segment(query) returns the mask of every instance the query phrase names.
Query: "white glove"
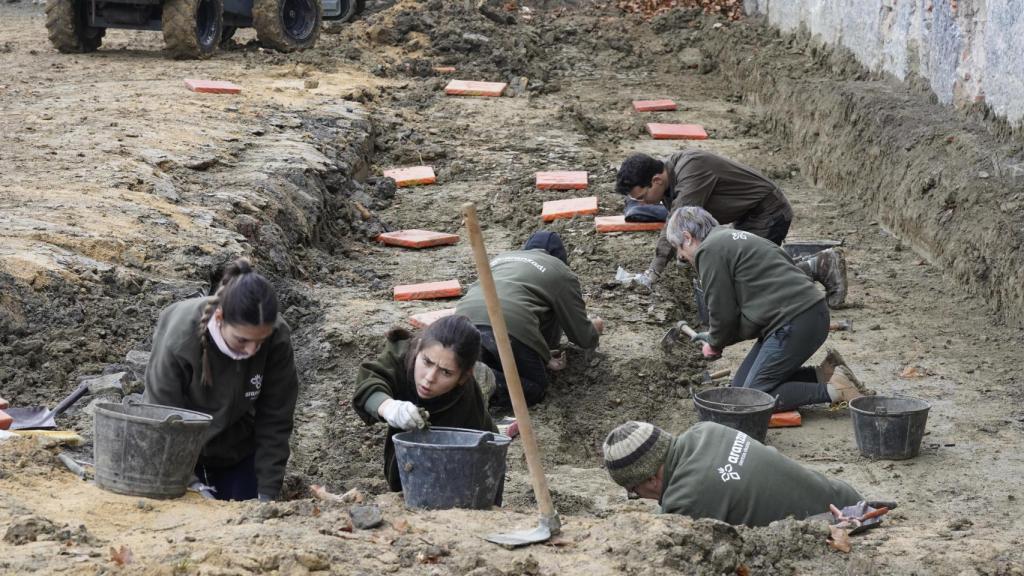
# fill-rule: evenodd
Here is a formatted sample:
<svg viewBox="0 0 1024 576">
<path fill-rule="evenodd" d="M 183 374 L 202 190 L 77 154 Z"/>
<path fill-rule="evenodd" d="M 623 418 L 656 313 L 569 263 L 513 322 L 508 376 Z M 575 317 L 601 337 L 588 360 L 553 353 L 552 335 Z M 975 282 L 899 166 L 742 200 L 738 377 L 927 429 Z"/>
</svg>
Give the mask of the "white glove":
<svg viewBox="0 0 1024 576">
<path fill-rule="evenodd" d="M 424 428 L 426 424 L 417 406 L 411 402 L 405 401 L 397 401 L 393 399 L 387 399 L 380 406 L 377 413 L 391 426 L 403 430 L 411 430 L 417 428 Z"/>
</svg>

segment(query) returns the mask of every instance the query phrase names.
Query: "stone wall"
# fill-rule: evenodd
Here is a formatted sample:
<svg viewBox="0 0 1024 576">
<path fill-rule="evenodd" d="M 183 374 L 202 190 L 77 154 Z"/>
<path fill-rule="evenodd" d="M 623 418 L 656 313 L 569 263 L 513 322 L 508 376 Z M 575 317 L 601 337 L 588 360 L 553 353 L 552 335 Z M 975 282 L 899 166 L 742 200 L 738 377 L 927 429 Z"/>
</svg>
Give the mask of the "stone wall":
<svg viewBox="0 0 1024 576">
<path fill-rule="evenodd" d="M 915 75 L 925 80 L 940 102 L 958 107 L 984 103 L 998 116 L 1019 127 L 1024 123 L 1024 0 L 744 0 L 747 14 L 764 14 L 771 24 L 785 31 L 795 31 L 802 26 L 826 43 L 849 49 L 864 66 L 875 72 L 887 72 L 904 81 Z"/>
</svg>

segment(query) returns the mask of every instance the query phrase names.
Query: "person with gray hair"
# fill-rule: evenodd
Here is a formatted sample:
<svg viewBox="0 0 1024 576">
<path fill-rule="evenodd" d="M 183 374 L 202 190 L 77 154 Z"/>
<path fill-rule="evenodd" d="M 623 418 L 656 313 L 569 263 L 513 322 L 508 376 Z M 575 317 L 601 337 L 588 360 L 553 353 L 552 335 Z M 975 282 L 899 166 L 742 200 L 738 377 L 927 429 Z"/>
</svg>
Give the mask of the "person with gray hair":
<svg viewBox="0 0 1024 576">
<path fill-rule="evenodd" d="M 677 437 L 647 422 L 629 421 L 617 427 L 609 433 L 603 445 L 603 457 L 608 472 L 614 482 L 643 498 L 658 500 L 662 513 L 687 515 L 693 518 L 711 518 L 736 525 L 761 526 L 789 517 L 804 519 L 828 511 L 830 503 L 840 508 L 861 502 L 862 496 L 845 482 L 825 477 L 741 432 L 717 423 L 701 421 Z"/>
<path fill-rule="evenodd" d="M 703 354 L 709 358 L 719 357 L 724 347 L 756 337 L 756 342 L 735 373 L 732 385 L 756 389 L 778 397 L 777 411 L 787 411 L 808 404 L 847 402 L 868 393 L 839 354 L 832 349 L 820 366 L 802 366 L 827 339 L 830 317 L 824 294 L 807 275 L 800 271 L 784 251 L 772 242 L 748 232 L 718 225 L 717 220 L 702 208 L 689 206 L 676 209 L 669 218 L 666 235 L 679 257 L 693 265 L 703 286 L 708 310 L 708 331 L 698 333 L 694 338 L 703 342 Z"/>
</svg>

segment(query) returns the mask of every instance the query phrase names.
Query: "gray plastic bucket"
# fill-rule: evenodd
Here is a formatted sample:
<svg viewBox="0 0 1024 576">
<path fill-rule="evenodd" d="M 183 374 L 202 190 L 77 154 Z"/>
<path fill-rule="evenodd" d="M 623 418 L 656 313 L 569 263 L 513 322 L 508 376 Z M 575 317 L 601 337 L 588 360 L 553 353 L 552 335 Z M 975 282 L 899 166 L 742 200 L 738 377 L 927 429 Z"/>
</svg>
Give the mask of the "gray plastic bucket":
<svg viewBox="0 0 1024 576">
<path fill-rule="evenodd" d="M 767 393 L 755 389 L 738 387 L 720 387 L 698 392 L 693 395 L 693 401 L 701 421 L 712 421 L 736 429 L 761 442 L 765 441 L 771 416 L 776 404 L 776 399 Z"/>
<path fill-rule="evenodd" d="M 114 493 L 162 499 L 179 497 L 185 493 L 204 442 L 203 438 L 213 418 L 205 413 L 158 405 L 101 403 L 97 405 L 94 422 L 94 453 L 95 481 L 98 486 Z"/>
<path fill-rule="evenodd" d="M 828 240 L 794 240 L 784 243 L 782 246 L 783 250 L 793 259 L 797 259 L 815 254 L 826 249 L 838 247 L 842 245 L 842 241 Z"/>
<path fill-rule="evenodd" d="M 460 428 L 433 427 L 429 429 L 398 433 L 393 437 L 406 506 L 413 508 L 438 509 L 460 508 L 486 509 L 494 504 L 506 470 L 506 453 L 512 438 L 500 434 Z"/>
<path fill-rule="evenodd" d="M 849 408 L 855 433 L 856 442 L 862 455 L 869 458 L 896 460 L 913 458 L 918 455 L 925 430 L 930 404 L 924 400 L 908 397 L 864 396 L 850 401 Z"/>
</svg>

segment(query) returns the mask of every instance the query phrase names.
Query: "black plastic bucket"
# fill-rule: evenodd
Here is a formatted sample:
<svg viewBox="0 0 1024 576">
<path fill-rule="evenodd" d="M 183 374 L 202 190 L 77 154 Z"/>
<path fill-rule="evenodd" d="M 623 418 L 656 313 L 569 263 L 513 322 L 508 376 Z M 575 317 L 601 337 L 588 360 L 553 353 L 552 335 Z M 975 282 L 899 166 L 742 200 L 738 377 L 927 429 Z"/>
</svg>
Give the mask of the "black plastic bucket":
<svg viewBox="0 0 1024 576">
<path fill-rule="evenodd" d="M 864 396 L 850 401 L 849 408 L 855 433 L 856 442 L 862 455 L 868 458 L 877 459 L 899 460 L 912 458 L 918 455 L 925 430 L 930 404 L 924 400 L 908 397 Z"/>
<path fill-rule="evenodd" d="M 204 443 L 203 438 L 213 419 L 207 414 L 172 407 L 148 404 L 129 404 L 101 403 L 96 406 L 94 422 L 94 451 L 95 483 L 101 488 L 121 494 L 162 499 L 180 497 L 185 493 Z"/>
<path fill-rule="evenodd" d="M 776 399 L 767 393 L 755 389 L 738 387 L 719 387 L 695 393 L 693 399 L 700 420 L 715 422 L 736 429 L 761 442 L 765 441 L 770 420 L 776 404 Z"/>
<path fill-rule="evenodd" d="M 406 505 L 412 508 L 439 509 L 461 508 L 486 509 L 494 504 L 506 470 L 506 453 L 512 438 L 500 434 L 460 428 L 434 427 L 426 430 L 415 430 L 396 434 L 393 438 Z"/>
</svg>

